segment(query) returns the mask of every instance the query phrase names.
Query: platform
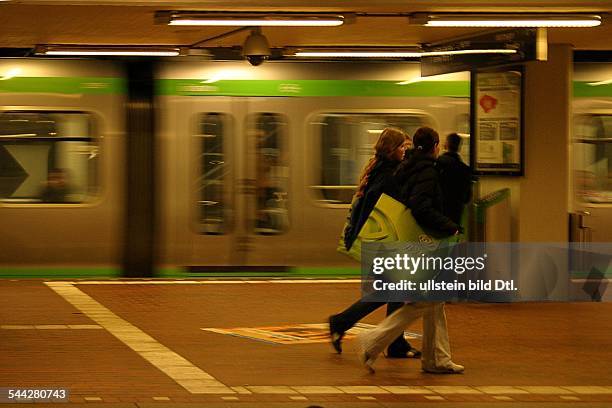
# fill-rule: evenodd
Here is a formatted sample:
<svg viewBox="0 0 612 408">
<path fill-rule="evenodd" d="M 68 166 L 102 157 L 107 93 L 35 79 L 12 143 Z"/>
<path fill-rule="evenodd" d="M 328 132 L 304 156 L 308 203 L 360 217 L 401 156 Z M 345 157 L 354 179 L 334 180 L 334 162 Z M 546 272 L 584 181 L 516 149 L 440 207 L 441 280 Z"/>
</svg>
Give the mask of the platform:
<svg viewBox="0 0 612 408">
<path fill-rule="evenodd" d="M 68 388 L 70 407 L 82 404 L 123 407 L 212 406 L 295 407 L 371 407 L 416 406 L 453 402 L 452 406 L 564 406 L 568 403 L 612 407 L 612 303 L 453 304 L 446 306 L 454 361 L 467 366 L 463 375 L 437 375 L 421 373 L 419 361 L 378 359 L 373 376 L 361 367 L 351 338 L 346 339 L 342 356 L 334 353 L 327 340 L 325 318 L 349 305 L 359 294 L 359 282 L 352 280 L 106 280 L 102 281 L 72 280 L 0 280 L 0 388 Z M 363 330 L 384 318 L 383 308 L 367 318 L 357 330 Z M 419 348 L 420 322 L 407 330 Z"/>
</svg>

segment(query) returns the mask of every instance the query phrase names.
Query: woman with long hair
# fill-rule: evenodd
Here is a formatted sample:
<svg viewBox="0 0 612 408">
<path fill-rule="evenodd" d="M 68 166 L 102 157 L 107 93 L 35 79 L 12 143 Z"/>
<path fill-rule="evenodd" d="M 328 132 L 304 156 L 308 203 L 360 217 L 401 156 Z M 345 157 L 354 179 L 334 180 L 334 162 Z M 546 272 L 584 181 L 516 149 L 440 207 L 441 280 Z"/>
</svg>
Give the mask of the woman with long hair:
<svg viewBox="0 0 612 408">
<path fill-rule="evenodd" d="M 423 339 L 422 368 L 424 372 L 450 374 L 464 372 L 464 366 L 452 362 L 451 357 L 444 303 L 418 302 L 407 303 L 386 318 L 374 329 L 359 335 L 357 339 L 360 346 L 360 360 L 372 373 L 374 362 L 383 350 L 402 333 L 406 327 L 419 317 L 423 316 Z M 436 131 L 426 126 L 417 130 L 413 138 L 414 148 L 410 158 L 399 166 L 395 175 L 395 181 L 399 187 L 399 199 L 410 208 L 413 216 L 420 226 L 437 232 L 441 236 L 449 236 L 461 233 L 461 227 L 443 213 L 443 200 L 436 163 L 436 159 L 439 153 L 439 137 Z"/>
<path fill-rule="evenodd" d="M 383 192 L 394 191 L 393 175 L 403 158 L 411 140 L 402 130 L 394 128 L 385 128 L 379 137 L 374 147 L 375 153 L 365 167 L 359 180 L 359 185 L 354 197 L 348 224 L 344 232 L 344 239 L 346 250 L 350 249 L 361 229 L 367 220 L 370 213 Z M 376 302 L 365 302 L 360 299 L 344 311 L 329 317 L 329 326 L 332 345 L 338 353 L 342 352 L 341 342 L 344 334 L 360 320 L 384 304 Z M 392 358 L 401 358 L 420 357 L 420 352 L 410 346 L 401 333 L 388 348 L 388 356 Z M 404 304 L 400 303 L 389 303 L 387 310 L 387 315 L 392 313 Z"/>
</svg>

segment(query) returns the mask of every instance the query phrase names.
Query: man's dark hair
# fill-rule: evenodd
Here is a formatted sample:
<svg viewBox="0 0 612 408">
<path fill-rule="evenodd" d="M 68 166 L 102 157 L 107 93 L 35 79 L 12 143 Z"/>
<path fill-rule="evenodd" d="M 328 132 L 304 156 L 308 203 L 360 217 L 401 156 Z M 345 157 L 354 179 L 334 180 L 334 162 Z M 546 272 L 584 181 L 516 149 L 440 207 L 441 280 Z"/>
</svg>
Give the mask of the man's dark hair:
<svg viewBox="0 0 612 408">
<path fill-rule="evenodd" d="M 428 127 L 422 127 L 417 129 L 413 137 L 413 146 L 416 151 L 421 151 L 426 154 L 432 152 L 436 144 L 439 143 L 439 136 L 437 132 L 433 129 Z"/>
<path fill-rule="evenodd" d="M 447 136 L 446 144 L 447 142 L 448 151 L 456 153 L 457 152 L 458 152 L 462 141 L 461 137 L 456 133 L 452 133 Z"/>
</svg>

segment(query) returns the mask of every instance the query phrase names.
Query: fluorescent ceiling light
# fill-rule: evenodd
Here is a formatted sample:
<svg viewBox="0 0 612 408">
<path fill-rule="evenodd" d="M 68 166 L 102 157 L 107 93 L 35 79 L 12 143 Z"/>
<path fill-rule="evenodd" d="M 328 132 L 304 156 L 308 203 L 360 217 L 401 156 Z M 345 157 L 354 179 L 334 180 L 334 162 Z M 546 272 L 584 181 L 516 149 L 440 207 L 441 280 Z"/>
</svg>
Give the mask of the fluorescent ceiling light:
<svg viewBox="0 0 612 408">
<path fill-rule="evenodd" d="M 454 55 L 487 54 L 514 54 L 518 50 L 508 49 L 474 49 L 470 50 L 454 50 L 430 52 L 418 51 L 413 50 L 409 51 L 373 50 L 364 51 L 356 50 L 298 50 L 288 55 L 290 56 L 312 58 L 415 58 L 439 56 Z"/>
<path fill-rule="evenodd" d="M 331 58 L 336 57 L 359 58 L 419 58 L 422 53 L 418 52 L 383 51 L 298 51 L 293 54 L 296 57 L 310 57 Z"/>
<path fill-rule="evenodd" d="M 310 14 L 269 14 L 247 13 L 208 13 L 186 12 L 158 12 L 155 20 L 159 23 L 180 26 L 298 26 L 302 27 L 339 26 L 344 23 L 344 17 L 340 15 Z"/>
<path fill-rule="evenodd" d="M 15 68 L 8 70 L 1 78 L 0 76 L 0 80 L 8 80 L 13 78 L 17 76 L 21 73 L 21 69 L 19 68 Z"/>
<path fill-rule="evenodd" d="M 418 13 L 409 19 L 413 24 L 420 24 L 432 27 L 593 27 L 601 25 L 601 17 L 597 15 L 565 14 L 461 14 L 447 15 L 439 14 L 425 15 Z"/>
<path fill-rule="evenodd" d="M 514 49 L 468 49 L 466 50 L 452 50 L 444 51 L 426 52 L 422 52 L 420 56 L 423 57 L 439 56 L 454 55 L 461 55 L 484 54 L 514 54 L 518 51 Z"/>
<path fill-rule="evenodd" d="M 417 83 L 422 81 L 426 79 L 425 78 L 418 76 L 419 77 L 414 77 L 410 79 L 399 82 L 396 82 L 397 85 L 406 85 L 414 83 Z"/>
<path fill-rule="evenodd" d="M 128 47 L 116 46 L 38 46 L 35 51 L 35 54 L 40 55 L 82 56 L 156 56 L 160 57 L 167 56 L 178 56 L 180 52 L 179 48 L 169 47 L 136 47 L 132 46 Z"/>
<path fill-rule="evenodd" d="M 612 84 L 612 78 L 606 80 L 595 82 L 590 82 L 586 84 L 592 86 L 596 86 Z"/>
</svg>

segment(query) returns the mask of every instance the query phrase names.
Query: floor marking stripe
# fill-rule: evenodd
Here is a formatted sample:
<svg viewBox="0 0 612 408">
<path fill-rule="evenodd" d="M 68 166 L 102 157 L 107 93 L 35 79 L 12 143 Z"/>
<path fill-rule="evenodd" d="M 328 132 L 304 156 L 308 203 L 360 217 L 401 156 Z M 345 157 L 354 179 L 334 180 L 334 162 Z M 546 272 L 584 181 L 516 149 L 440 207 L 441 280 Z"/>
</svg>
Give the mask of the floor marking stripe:
<svg viewBox="0 0 612 408">
<path fill-rule="evenodd" d="M 558 395 L 561 399 L 570 394 L 576 395 L 571 389 L 576 389 L 578 394 L 588 395 L 593 394 L 612 394 L 612 386 L 463 386 L 404 386 L 382 385 L 347 386 L 337 385 L 311 386 L 266 385 L 268 386 L 246 386 L 250 391 L 256 394 L 283 394 L 287 395 L 294 394 L 310 395 L 315 394 L 345 394 L 360 395 L 394 394 L 399 395 L 405 394 L 439 396 L 454 394 L 475 395 L 481 395 L 486 394 L 492 397 L 508 396 L 513 394 L 526 395 Z M 239 393 L 243 387 L 230 387 Z"/>
<path fill-rule="evenodd" d="M 344 392 L 333 386 L 292 386 L 291 388 L 298 392 L 298 393 L 307 395 L 312 394 L 344 394 Z"/>
<path fill-rule="evenodd" d="M 215 394 L 234 394 L 234 391 L 178 354 L 160 343 L 155 339 L 127 321 L 118 316 L 88 295 L 68 282 L 44 282 L 55 292 L 106 330 L 179 384 L 192 393 Z"/>
<path fill-rule="evenodd" d="M 518 388 L 526 391 L 533 394 L 552 394 L 557 395 L 568 394 L 572 394 L 573 392 L 569 390 L 554 386 L 519 386 Z"/>
<path fill-rule="evenodd" d="M 297 394 L 297 392 L 288 386 L 247 386 L 247 388 L 254 393 L 261 394 Z"/>
<path fill-rule="evenodd" d="M 469 386 L 426 386 L 424 387 L 438 394 L 480 394 L 482 392 Z"/>
<path fill-rule="evenodd" d="M 388 394 L 390 392 L 378 386 L 337 386 L 335 387 L 347 394 Z"/>
<path fill-rule="evenodd" d="M 253 393 L 244 387 L 240 386 L 234 386 L 230 388 L 235 391 L 238 394 L 251 394 Z"/>
<path fill-rule="evenodd" d="M 421 386 L 382 386 L 380 387 L 394 394 L 433 394 L 434 392 L 425 388 Z"/>
<path fill-rule="evenodd" d="M 563 386 L 563 388 L 578 394 L 612 394 L 612 387 L 608 386 Z"/>
<path fill-rule="evenodd" d="M 526 394 L 530 393 L 527 390 L 518 388 L 513 386 L 477 386 L 476 389 L 486 394 Z"/>
</svg>

